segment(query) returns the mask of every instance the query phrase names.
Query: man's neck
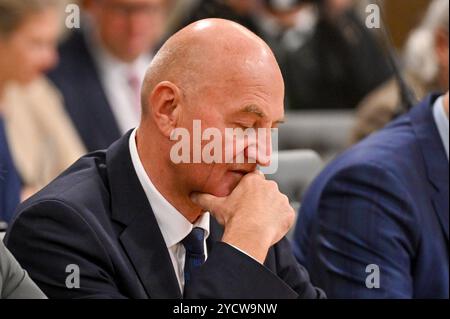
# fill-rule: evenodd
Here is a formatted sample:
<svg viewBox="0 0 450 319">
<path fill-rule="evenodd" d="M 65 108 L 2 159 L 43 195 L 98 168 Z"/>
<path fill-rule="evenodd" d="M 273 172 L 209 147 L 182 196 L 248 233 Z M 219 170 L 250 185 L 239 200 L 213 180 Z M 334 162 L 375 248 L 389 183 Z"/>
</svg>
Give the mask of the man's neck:
<svg viewBox="0 0 450 319">
<path fill-rule="evenodd" d="M 194 224 L 202 214 L 202 211 L 193 204 L 189 197 L 189 193 L 183 191 L 186 187 L 179 185 L 178 178 L 164 161 L 161 156 L 160 150 L 153 146 L 158 145 L 152 143 L 152 147 L 148 147 L 147 144 L 140 142 L 144 140 L 153 140 L 142 136 L 139 128 L 136 135 L 136 140 L 138 153 L 145 171 L 153 184 L 162 196 L 186 218 L 190 222 Z M 145 158 L 152 158 L 151 162 L 145 160 Z"/>
</svg>

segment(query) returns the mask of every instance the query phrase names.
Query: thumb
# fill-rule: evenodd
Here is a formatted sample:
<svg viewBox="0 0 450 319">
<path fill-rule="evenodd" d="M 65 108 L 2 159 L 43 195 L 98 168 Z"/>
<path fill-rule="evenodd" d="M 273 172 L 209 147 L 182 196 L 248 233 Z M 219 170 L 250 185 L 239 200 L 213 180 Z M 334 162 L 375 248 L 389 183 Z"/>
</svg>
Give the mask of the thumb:
<svg viewBox="0 0 450 319">
<path fill-rule="evenodd" d="M 210 194 L 202 193 L 193 193 L 189 196 L 194 203 L 212 214 L 218 210 L 224 200 L 223 198 L 220 198 Z"/>
</svg>

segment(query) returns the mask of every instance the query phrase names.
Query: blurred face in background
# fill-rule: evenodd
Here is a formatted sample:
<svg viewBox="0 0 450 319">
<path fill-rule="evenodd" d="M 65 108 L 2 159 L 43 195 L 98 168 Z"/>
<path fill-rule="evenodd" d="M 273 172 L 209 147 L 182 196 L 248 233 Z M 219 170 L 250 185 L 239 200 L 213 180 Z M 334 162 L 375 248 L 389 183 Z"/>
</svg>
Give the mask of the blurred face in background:
<svg viewBox="0 0 450 319">
<path fill-rule="evenodd" d="M 141 55 L 150 51 L 161 37 L 164 30 L 167 15 L 166 0 L 90 0 L 85 2 L 85 8 L 92 17 L 102 44 L 109 52 L 118 58 L 126 62 L 132 62 Z"/>
<path fill-rule="evenodd" d="M 2 74 L 2 78 L 11 81 L 15 81 L 25 85 L 54 66 L 57 62 L 57 53 L 56 49 L 59 32 L 60 22 L 57 9 L 50 7 L 39 12 L 29 14 L 16 29 L 7 34 L 0 34 L 0 67 Z"/>
</svg>

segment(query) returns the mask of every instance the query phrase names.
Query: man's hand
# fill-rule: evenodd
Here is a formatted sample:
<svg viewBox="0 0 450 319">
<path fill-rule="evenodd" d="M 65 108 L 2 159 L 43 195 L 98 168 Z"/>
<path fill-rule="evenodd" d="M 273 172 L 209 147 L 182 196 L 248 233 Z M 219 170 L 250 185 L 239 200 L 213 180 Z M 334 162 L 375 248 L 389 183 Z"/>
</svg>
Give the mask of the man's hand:
<svg viewBox="0 0 450 319">
<path fill-rule="evenodd" d="M 289 202 L 288 198 L 280 192 L 276 183 L 272 181 L 267 181 L 262 173 L 258 171 L 244 176 L 239 184 L 229 196 L 224 198 L 219 198 L 209 194 L 191 194 L 192 201 L 213 215 L 225 228 L 224 235 L 222 241 L 235 247 L 243 251 L 263 264 L 266 258 L 269 248 L 281 240 L 293 225 L 295 217 L 295 213 Z"/>
</svg>

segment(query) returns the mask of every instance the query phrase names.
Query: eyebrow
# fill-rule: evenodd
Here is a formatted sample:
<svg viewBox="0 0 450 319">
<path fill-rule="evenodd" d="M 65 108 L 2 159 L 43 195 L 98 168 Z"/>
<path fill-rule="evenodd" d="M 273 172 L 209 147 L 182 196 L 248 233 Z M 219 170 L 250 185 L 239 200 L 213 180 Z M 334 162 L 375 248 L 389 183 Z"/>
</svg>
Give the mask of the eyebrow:
<svg viewBox="0 0 450 319">
<path fill-rule="evenodd" d="M 248 105 L 241 110 L 242 113 L 249 113 L 257 115 L 258 117 L 263 119 L 268 117 L 267 116 L 257 105 Z M 283 119 L 276 121 L 275 124 L 281 124 L 285 123 L 285 120 Z"/>
</svg>

